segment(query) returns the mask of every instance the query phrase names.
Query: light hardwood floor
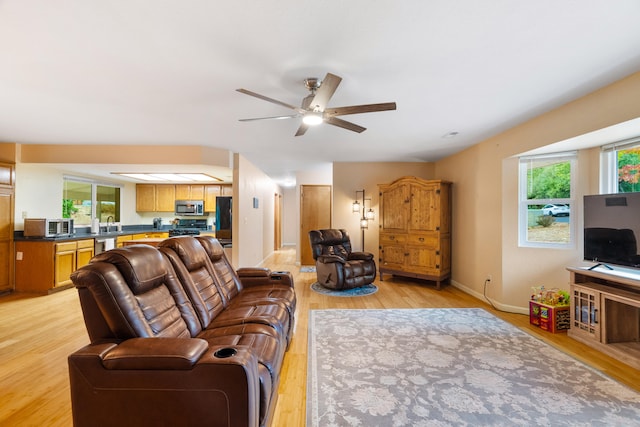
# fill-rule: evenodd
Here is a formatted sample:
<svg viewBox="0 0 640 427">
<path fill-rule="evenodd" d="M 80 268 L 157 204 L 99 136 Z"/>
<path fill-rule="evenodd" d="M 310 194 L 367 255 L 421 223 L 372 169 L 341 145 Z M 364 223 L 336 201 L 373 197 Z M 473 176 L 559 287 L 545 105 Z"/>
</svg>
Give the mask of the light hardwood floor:
<svg viewBox="0 0 640 427">
<path fill-rule="evenodd" d="M 89 342 L 84 325 L 77 295 L 73 288 L 50 295 L 38 296 L 22 294 L 0 297 L 0 426 L 68 426 L 72 424 L 66 357 Z M 530 326 L 527 316 L 497 312 L 487 304 L 448 285 L 440 291 L 416 281 L 386 278 L 383 282 L 375 281 L 380 290 L 375 294 L 358 298 L 327 297 L 311 291 L 310 286 L 315 280 L 315 273 L 300 273 L 295 264 L 295 252 L 291 250 L 277 251 L 264 265 L 274 270 L 288 270 L 294 273 L 298 304 L 295 335 L 285 358 L 279 390 L 279 398 L 272 426 L 304 426 L 306 413 L 307 328 L 309 310 L 332 308 L 364 308 L 368 309 L 450 307 L 481 307 L 618 380 L 640 391 L 640 372 L 578 342 L 567 337 L 566 333 L 552 334 Z"/>
</svg>

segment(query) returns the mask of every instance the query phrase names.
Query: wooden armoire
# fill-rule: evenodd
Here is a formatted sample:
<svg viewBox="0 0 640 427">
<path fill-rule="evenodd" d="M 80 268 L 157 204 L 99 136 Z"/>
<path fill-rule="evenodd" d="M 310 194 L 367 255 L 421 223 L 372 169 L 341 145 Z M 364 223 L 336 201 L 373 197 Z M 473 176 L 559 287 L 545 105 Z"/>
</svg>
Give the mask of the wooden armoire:
<svg viewBox="0 0 640 427">
<path fill-rule="evenodd" d="M 440 289 L 442 282 L 450 277 L 451 271 L 451 183 L 440 180 L 426 180 L 415 177 L 405 176 L 389 184 L 379 185 L 380 207 L 380 221 L 379 248 L 380 252 L 379 269 L 381 281 L 384 273 L 401 276 L 423 279 L 436 282 L 437 289 Z"/>
</svg>

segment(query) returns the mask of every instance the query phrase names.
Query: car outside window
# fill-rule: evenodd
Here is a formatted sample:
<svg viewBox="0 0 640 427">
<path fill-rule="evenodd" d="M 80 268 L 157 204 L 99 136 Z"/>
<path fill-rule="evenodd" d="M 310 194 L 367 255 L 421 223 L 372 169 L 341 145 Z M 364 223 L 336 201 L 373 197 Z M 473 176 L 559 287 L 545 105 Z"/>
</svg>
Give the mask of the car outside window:
<svg viewBox="0 0 640 427">
<path fill-rule="evenodd" d="M 573 190 L 573 178 L 577 156 L 575 152 L 550 155 L 521 157 L 519 164 L 520 168 L 519 183 L 520 192 L 519 205 L 519 245 L 537 247 L 572 247 L 574 240 L 574 226 L 572 220 Z"/>
</svg>

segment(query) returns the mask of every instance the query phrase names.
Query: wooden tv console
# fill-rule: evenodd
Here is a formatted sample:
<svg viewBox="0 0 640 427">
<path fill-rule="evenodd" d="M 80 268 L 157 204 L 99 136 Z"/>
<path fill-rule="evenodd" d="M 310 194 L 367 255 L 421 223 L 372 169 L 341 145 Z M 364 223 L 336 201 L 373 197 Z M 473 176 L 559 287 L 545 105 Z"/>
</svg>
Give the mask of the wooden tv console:
<svg viewBox="0 0 640 427">
<path fill-rule="evenodd" d="M 640 370 L 640 273 L 617 267 L 613 270 L 609 270 L 604 267 L 598 267 L 593 269 L 569 267 L 571 277 L 570 284 L 571 307 L 569 336 L 635 368 Z"/>
</svg>

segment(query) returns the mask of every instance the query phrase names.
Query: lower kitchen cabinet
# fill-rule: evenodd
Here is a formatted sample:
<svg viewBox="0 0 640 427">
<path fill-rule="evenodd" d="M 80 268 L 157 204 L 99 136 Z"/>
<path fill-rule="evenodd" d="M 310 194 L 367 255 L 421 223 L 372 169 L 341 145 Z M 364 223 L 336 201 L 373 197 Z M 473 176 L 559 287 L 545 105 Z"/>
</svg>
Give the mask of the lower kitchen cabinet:
<svg viewBox="0 0 640 427">
<path fill-rule="evenodd" d="M 94 239 L 87 239 L 83 240 L 77 240 L 76 263 L 76 269 L 88 264 L 90 260 L 94 257 L 95 253 L 95 244 Z"/>
<path fill-rule="evenodd" d="M 82 239 L 84 240 L 58 242 L 46 241 L 17 241 L 15 245 L 16 249 L 15 290 L 19 292 L 49 293 L 56 290 L 66 288 L 72 285 L 70 276 L 76 269 L 89 262 L 94 254 L 94 239 Z"/>
<path fill-rule="evenodd" d="M 59 287 L 73 284 L 72 283 L 70 276 L 76 268 L 76 262 L 77 242 L 71 242 L 57 243 L 54 245 L 55 249 L 54 262 L 54 287 Z"/>
<path fill-rule="evenodd" d="M 116 247 L 119 248 L 123 247 L 125 241 L 132 240 L 133 236 L 134 235 L 120 235 L 122 236 L 117 236 L 116 241 Z"/>
</svg>

